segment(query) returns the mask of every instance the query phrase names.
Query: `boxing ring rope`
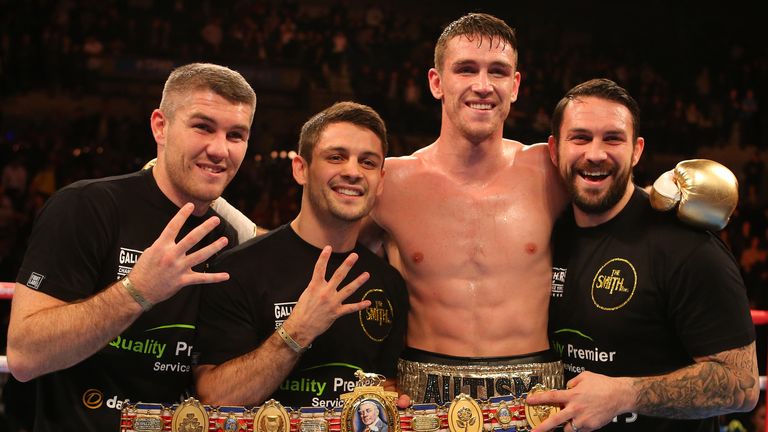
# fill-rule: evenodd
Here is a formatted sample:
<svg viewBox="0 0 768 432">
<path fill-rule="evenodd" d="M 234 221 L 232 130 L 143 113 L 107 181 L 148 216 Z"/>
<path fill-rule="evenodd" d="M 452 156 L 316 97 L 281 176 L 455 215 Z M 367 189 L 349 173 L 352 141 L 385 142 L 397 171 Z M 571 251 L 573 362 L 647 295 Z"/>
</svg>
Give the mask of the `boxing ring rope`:
<svg viewBox="0 0 768 432">
<path fill-rule="evenodd" d="M 12 300 L 15 284 L 11 282 L 0 282 L 0 300 Z M 755 325 L 764 325 L 768 324 L 768 310 L 751 310 L 752 319 Z M 9 373 L 8 365 L 6 356 L 2 355 L 0 358 L 0 373 Z M 759 376 L 761 391 L 765 390 L 767 380 L 766 376 Z M 767 415 L 766 427 L 765 431 L 768 432 L 768 412 Z"/>
</svg>

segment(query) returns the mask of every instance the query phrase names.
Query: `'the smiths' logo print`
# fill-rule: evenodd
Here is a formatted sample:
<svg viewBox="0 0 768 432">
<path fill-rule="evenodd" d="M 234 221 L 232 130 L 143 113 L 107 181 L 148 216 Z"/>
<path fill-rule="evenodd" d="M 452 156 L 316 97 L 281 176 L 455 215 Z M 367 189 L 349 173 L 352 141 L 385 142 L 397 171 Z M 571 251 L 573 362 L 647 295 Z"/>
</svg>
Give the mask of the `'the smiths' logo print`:
<svg viewBox="0 0 768 432">
<path fill-rule="evenodd" d="M 614 258 L 605 263 L 597 272 L 592 283 L 591 294 L 593 302 L 599 309 L 610 311 L 619 309 L 627 304 L 633 298 L 637 283 L 637 274 L 635 268 L 629 261 L 619 258 Z"/>
<path fill-rule="evenodd" d="M 393 324 L 395 318 L 393 308 L 389 300 L 384 293 L 382 289 L 371 289 L 363 295 L 362 300 L 371 300 L 371 306 L 359 312 L 359 316 L 360 324 L 365 334 L 371 339 L 378 342 L 382 341 L 388 336 Z"/>
</svg>

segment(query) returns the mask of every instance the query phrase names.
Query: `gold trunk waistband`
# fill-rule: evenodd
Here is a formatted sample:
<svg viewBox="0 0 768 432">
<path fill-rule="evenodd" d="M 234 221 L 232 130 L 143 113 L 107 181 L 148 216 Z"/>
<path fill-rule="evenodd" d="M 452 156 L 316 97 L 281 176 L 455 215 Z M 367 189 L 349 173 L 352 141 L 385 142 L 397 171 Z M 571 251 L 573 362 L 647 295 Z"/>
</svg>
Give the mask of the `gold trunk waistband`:
<svg viewBox="0 0 768 432">
<path fill-rule="evenodd" d="M 563 364 L 553 351 L 545 351 L 524 356 L 483 358 L 464 358 L 432 353 L 412 348 L 406 348 L 398 364 L 399 391 L 409 395 L 415 403 L 433 403 L 442 404 L 452 401 L 458 394 L 463 393 L 475 399 L 487 399 L 494 396 L 509 395 L 520 396 L 539 383 L 550 389 L 559 389 L 564 387 Z"/>
</svg>

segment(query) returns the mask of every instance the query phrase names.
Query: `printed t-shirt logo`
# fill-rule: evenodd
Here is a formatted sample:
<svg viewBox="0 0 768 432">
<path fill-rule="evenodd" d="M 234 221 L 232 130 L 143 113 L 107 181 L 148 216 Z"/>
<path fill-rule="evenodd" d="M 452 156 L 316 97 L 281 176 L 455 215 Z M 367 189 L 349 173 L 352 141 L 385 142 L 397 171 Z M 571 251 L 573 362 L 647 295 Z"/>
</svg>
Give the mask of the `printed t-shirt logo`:
<svg viewBox="0 0 768 432">
<path fill-rule="evenodd" d="M 84 392 L 82 397 L 82 401 L 85 407 L 91 409 L 97 409 L 101 407 L 103 403 L 104 397 L 102 392 L 96 389 L 89 389 Z"/>
<path fill-rule="evenodd" d="M 563 295 L 564 284 L 566 279 L 567 272 L 567 268 L 556 267 L 552 267 L 551 293 L 551 297 L 562 297 Z"/>
<path fill-rule="evenodd" d="M 283 302 L 281 303 L 274 303 L 274 308 L 275 328 L 279 327 L 291 314 L 297 302 Z"/>
<path fill-rule="evenodd" d="M 124 247 L 120 247 L 117 277 L 118 280 L 128 275 L 137 261 L 140 256 L 142 255 L 143 251 Z"/>
<path fill-rule="evenodd" d="M 28 287 L 37 290 L 39 289 L 45 277 L 45 276 L 35 272 L 32 272 L 26 284 Z"/>
<path fill-rule="evenodd" d="M 394 315 L 394 311 L 391 303 L 384 293 L 383 289 L 370 289 L 363 295 L 362 300 L 370 300 L 372 305 L 368 308 L 359 312 L 359 318 L 360 324 L 365 334 L 371 339 L 378 342 L 383 341 L 389 334 L 393 325 Z"/>
<path fill-rule="evenodd" d="M 596 273 L 592 283 L 591 294 L 593 302 L 597 308 L 608 311 L 616 310 L 621 308 L 627 304 L 633 297 L 637 284 L 637 274 L 633 265 L 627 260 L 620 258 L 614 258 L 604 263 Z"/>
</svg>

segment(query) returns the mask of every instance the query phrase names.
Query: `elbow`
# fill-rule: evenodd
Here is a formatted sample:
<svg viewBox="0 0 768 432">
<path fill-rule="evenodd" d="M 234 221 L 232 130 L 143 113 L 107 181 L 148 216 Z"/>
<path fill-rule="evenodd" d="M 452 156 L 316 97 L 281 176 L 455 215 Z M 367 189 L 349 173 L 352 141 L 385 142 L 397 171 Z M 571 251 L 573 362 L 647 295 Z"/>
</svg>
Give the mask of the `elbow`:
<svg viewBox="0 0 768 432">
<path fill-rule="evenodd" d="M 760 387 L 759 380 L 755 380 L 754 385 L 745 392 L 745 397 L 742 405 L 738 411 L 745 412 L 752 411 L 756 407 L 759 400 L 760 392 Z"/>
<path fill-rule="evenodd" d="M 195 390 L 198 398 L 202 404 L 219 406 L 224 404 L 219 386 L 216 385 L 213 371 L 214 367 L 210 365 L 202 365 L 194 368 Z"/>
<path fill-rule="evenodd" d="M 202 404 L 217 406 L 224 405 L 215 390 L 215 386 L 210 386 L 203 383 L 199 382 L 196 386 L 196 390 L 198 398 Z"/>
<path fill-rule="evenodd" d="M 35 369 L 33 364 L 9 344 L 7 351 L 7 365 L 10 372 L 14 378 L 21 382 L 28 382 L 37 377 L 41 374 Z"/>
<path fill-rule="evenodd" d="M 195 376 L 195 392 L 199 401 L 204 404 L 209 405 L 217 405 L 213 401 L 215 396 L 212 394 L 210 386 L 207 385 L 207 380 L 203 377 L 196 373 Z"/>
<path fill-rule="evenodd" d="M 15 379 L 21 382 L 28 382 L 50 371 L 50 361 L 41 355 L 35 355 L 34 348 L 25 343 L 27 339 L 20 333 L 9 328 L 6 352 L 8 370 Z"/>
</svg>

